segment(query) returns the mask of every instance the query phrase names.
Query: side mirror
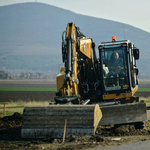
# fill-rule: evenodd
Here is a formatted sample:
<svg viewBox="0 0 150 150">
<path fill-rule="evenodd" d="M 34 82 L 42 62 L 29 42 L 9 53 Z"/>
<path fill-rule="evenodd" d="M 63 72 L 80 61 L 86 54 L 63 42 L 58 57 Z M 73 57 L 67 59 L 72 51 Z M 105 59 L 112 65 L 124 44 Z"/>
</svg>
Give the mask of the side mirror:
<svg viewBox="0 0 150 150">
<path fill-rule="evenodd" d="M 138 68 L 134 68 L 134 72 L 136 73 L 137 76 L 139 73 L 139 72 Z"/>
<path fill-rule="evenodd" d="M 136 61 L 137 60 L 139 59 L 139 49 L 135 48 L 133 49 L 133 53 Z"/>
</svg>

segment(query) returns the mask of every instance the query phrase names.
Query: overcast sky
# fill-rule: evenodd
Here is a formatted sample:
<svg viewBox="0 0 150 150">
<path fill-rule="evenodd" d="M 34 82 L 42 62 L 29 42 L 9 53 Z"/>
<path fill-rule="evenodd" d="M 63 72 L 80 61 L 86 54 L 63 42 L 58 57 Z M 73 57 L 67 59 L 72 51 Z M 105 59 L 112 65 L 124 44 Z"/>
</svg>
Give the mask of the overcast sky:
<svg viewBox="0 0 150 150">
<path fill-rule="evenodd" d="M 68 0 L 0 0 L 0 6 L 8 5 L 16 3 L 31 2 L 36 2 L 34 1 L 45 3 L 69 10 L 70 10 L 76 13 L 101 18 L 107 19 L 120 22 L 134 26 L 142 29 L 146 31 L 150 32 L 150 0 L 74 0 L 76 1 Z"/>
</svg>

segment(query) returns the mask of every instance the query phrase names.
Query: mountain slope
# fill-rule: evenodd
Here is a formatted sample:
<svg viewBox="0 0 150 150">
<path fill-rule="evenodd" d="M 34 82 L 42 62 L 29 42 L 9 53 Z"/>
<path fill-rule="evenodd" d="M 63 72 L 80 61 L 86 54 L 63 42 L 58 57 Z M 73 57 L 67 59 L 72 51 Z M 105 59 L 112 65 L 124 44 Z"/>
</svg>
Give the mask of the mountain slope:
<svg viewBox="0 0 150 150">
<path fill-rule="evenodd" d="M 0 7 L 0 69 L 7 70 L 13 72 L 26 70 L 27 71 L 41 71 L 47 73 L 54 72 L 58 72 L 58 67 L 61 63 L 61 39 L 62 33 L 66 28 L 68 22 L 74 22 L 77 26 L 81 27 L 81 31 L 88 37 L 92 37 L 95 42 L 97 47 L 102 41 L 110 41 L 113 34 L 120 40 L 124 39 L 128 39 L 135 43 L 136 47 L 140 48 L 140 59 L 138 62 L 138 66 L 141 74 L 150 74 L 150 70 L 146 69 L 149 67 L 150 59 L 149 60 L 150 54 L 149 47 L 150 37 L 150 33 L 146 32 L 142 30 L 129 25 L 125 24 L 123 29 L 123 24 L 121 23 L 103 19 L 86 16 L 77 14 L 70 11 L 49 5 L 40 3 L 24 3 Z"/>
</svg>

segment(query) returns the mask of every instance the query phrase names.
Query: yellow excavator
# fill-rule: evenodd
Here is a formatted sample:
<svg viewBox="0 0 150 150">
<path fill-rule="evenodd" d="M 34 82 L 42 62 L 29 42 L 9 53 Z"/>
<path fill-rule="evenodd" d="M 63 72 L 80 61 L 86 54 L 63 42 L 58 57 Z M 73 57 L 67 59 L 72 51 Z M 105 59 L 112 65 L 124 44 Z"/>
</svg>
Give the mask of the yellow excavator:
<svg viewBox="0 0 150 150">
<path fill-rule="evenodd" d="M 137 123 L 141 124 L 147 120 L 146 107 L 146 102 L 139 102 L 139 98 L 134 96 L 134 95 L 138 88 L 138 69 L 135 61 L 139 59 L 139 49 L 135 47 L 133 43 L 128 40 L 116 41 L 116 39 L 113 35 L 111 42 L 103 42 L 98 46 L 99 54 L 99 58 L 97 58 L 95 50 L 95 44 L 92 38 L 87 38 L 80 30 L 74 23 L 68 23 L 66 30 L 62 35 L 62 58 L 64 65 L 61 67 L 60 72 L 57 76 L 56 80 L 57 84 L 57 91 L 55 99 L 55 103 L 50 103 L 50 105 L 44 106 L 34 106 L 36 107 L 26 106 L 23 113 L 23 124 L 21 132 L 21 136 L 24 138 L 43 138 L 47 137 L 58 138 L 62 138 L 65 132 L 67 137 L 74 135 L 90 135 L 95 134 L 97 126 L 108 125 L 115 125 L 129 123 Z"/>
</svg>

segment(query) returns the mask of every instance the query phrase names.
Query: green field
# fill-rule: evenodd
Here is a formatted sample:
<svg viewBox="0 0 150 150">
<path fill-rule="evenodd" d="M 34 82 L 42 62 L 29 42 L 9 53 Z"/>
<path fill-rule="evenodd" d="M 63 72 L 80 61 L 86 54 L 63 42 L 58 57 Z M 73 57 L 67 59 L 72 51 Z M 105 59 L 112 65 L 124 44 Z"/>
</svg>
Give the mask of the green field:
<svg viewBox="0 0 150 150">
<path fill-rule="evenodd" d="M 0 91 L 56 91 L 58 90 L 54 87 L 50 88 L 52 87 L 0 87 Z"/>
<path fill-rule="evenodd" d="M 138 88 L 138 92 L 150 92 L 150 88 Z"/>
<path fill-rule="evenodd" d="M 57 88 L 53 87 L 54 88 L 48 87 L 0 87 L 0 91 L 57 91 Z M 139 87 L 138 92 L 150 92 L 150 88 L 140 88 Z"/>
</svg>

